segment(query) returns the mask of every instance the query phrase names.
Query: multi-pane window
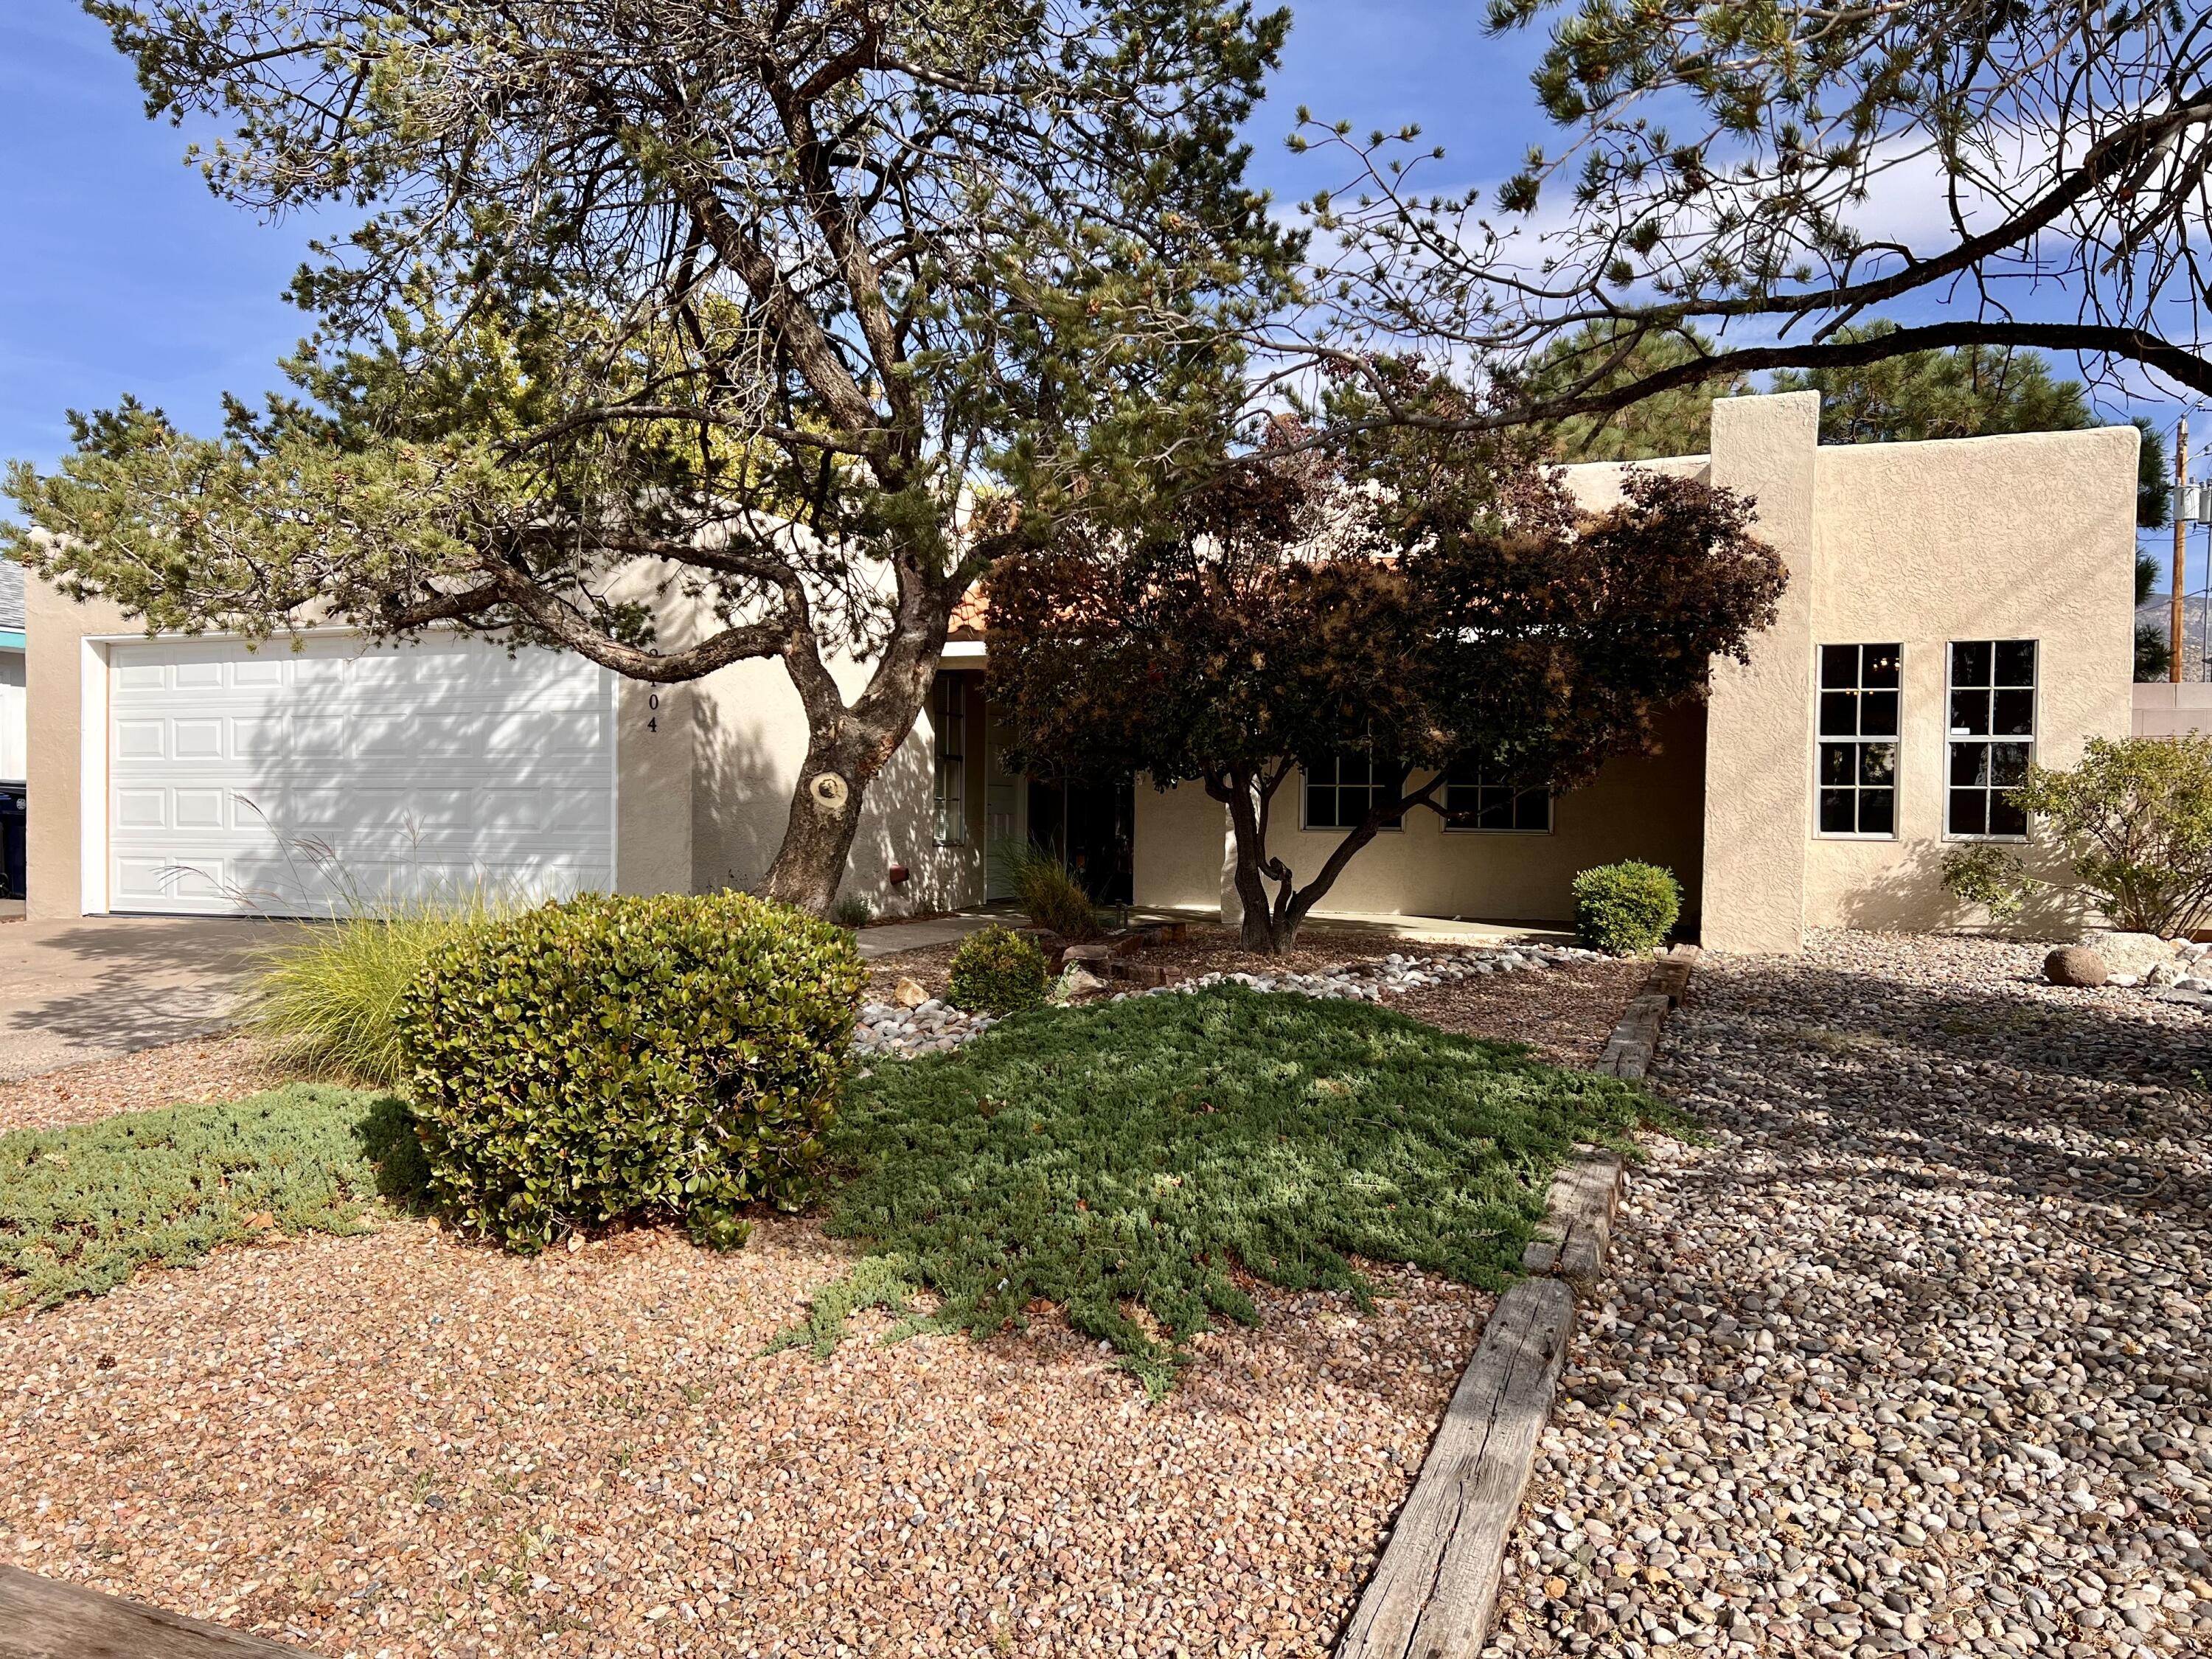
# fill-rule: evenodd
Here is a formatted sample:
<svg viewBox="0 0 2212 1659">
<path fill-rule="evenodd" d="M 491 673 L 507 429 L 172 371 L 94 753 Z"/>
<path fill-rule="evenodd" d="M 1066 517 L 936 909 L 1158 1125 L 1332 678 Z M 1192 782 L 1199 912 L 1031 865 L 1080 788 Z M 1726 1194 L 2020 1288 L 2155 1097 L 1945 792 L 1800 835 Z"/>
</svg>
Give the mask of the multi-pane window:
<svg viewBox="0 0 2212 1659">
<path fill-rule="evenodd" d="M 1949 646 L 1948 747 L 1945 829 L 1951 836 L 2025 837 L 2027 830 L 2027 813 L 2007 793 L 2024 783 L 2034 740 L 2037 642 L 2032 640 L 1954 641 Z"/>
<path fill-rule="evenodd" d="M 931 710 L 933 734 L 935 838 L 939 845 L 963 845 L 969 838 L 965 799 L 965 756 L 966 716 L 963 683 L 958 676 L 940 673 L 933 682 Z"/>
<path fill-rule="evenodd" d="M 1824 836 L 1887 837 L 1895 835 L 1901 647 L 1895 643 L 1823 646 L 1820 649 L 1818 716 L 1818 823 Z"/>
<path fill-rule="evenodd" d="M 1547 832 L 1551 829 L 1551 797 L 1547 788 L 1519 787 L 1509 780 L 1462 762 L 1448 771 L 1443 791 L 1444 824 L 1447 830 Z"/>
<path fill-rule="evenodd" d="M 1304 827 L 1314 830 L 1358 828 L 1377 803 L 1398 799 L 1402 769 L 1387 763 L 1378 763 L 1364 752 L 1341 752 L 1313 763 L 1304 768 Z M 1395 814 L 1382 820 L 1383 828 L 1397 829 L 1401 820 Z"/>
</svg>

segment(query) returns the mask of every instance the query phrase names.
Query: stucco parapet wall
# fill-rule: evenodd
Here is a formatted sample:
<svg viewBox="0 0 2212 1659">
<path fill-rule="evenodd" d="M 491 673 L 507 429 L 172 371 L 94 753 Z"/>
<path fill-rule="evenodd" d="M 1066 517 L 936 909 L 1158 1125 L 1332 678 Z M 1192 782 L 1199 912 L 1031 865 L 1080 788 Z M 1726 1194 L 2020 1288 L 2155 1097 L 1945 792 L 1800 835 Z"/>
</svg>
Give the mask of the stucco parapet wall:
<svg viewBox="0 0 2212 1659">
<path fill-rule="evenodd" d="M 2160 682 L 2135 684 L 2132 688 L 2131 734 L 2139 737 L 2173 737 L 2212 732 L 2212 684 L 2199 682 Z"/>
</svg>

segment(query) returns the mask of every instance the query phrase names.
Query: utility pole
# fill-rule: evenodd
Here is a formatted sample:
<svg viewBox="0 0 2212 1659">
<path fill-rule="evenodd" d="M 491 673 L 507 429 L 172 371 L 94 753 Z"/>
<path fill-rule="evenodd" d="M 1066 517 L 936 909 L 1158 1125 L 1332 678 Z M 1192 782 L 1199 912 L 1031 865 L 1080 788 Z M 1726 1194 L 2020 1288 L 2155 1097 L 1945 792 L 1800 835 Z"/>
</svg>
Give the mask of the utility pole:
<svg viewBox="0 0 2212 1659">
<path fill-rule="evenodd" d="M 2178 424 L 2175 447 L 2175 486 L 2172 513 L 2173 544 L 2170 631 L 2171 655 L 2170 680 L 2175 684 L 2183 681 L 2184 588 L 2186 542 L 2189 427 L 2185 413 Z"/>
</svg>

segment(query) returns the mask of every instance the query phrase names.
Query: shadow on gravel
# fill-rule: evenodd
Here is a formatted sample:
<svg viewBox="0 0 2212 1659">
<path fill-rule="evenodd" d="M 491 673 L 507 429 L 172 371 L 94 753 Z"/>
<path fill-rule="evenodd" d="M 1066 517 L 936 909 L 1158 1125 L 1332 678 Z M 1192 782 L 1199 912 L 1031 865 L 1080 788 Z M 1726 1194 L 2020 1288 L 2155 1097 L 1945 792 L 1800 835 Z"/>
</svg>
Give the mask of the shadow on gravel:
<svg viewBox="0 0 2212 1659">
<path fill-rule="evenodd" d="M 1993 1181 L 2031 1192 L 2154 1210 L 2181 1206 L 2212 1210 L 2212 1171 L 2157 1157 L 2154 1143 L 2199 1147 L 2212 1140 L 2212 1018 L 2126 994 L 2082 994 L 2079 1004 L 2042 1000 L 2021 980 L 1938 989 L 1796 964 L 1779 970 L 1774 995 L 1760 995 L 1754 969 L 1743 970 L 1719 1015 L 1728 1021 L 1754 1016 L 1775 1022 L 1732 1067 L 1747 1093 L 1763 1083 L 1772 1106 L 1820 1106 L 1824 1094 L 1846 1097 L 1856 1134 L 1870 1144 L 1896 1136 L 1899 1154 L 1950 1167 L 1978 1186 Z M 1899 1171 L 1899 1185 L 1933 1188 L 1945 1183 L 1934 1173 Z M 1802 1018 L 1808 1006 L 1822 1011 L 1817 1024 Z"/>
</svg>

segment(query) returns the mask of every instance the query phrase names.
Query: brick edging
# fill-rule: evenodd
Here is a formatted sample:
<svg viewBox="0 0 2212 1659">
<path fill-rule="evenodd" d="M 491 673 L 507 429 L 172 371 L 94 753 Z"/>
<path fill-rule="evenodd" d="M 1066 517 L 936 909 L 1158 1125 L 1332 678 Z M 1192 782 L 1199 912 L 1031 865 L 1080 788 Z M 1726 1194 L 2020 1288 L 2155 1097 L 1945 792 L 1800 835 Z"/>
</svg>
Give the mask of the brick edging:
<svg viewBox="0 0 2212 1659">
<path fill-rule="evenodd" d="M 1574 1327 L 1576 1296 L 1593 1294 L 1604 1275 L 1626 1168 L 1618 1152 L 1588 1147 L 1551 1182 L 1543 1221 L 1522 1255 L 1525 1275 L 1499 1297 L 1370 1578 L 1334 1650 L 1336 1659 L 1473 1659 L 1487 1643 L 1510 1536 L 1553 1404 Z M 1668 1012 L 1680 1001 L 1698 958 L 1697 947 L 1682 945 L 1661 956 L 1614 1029 L 1597 1070 L 1632 1081 L 1646 1075 Z"/>
</svg>

